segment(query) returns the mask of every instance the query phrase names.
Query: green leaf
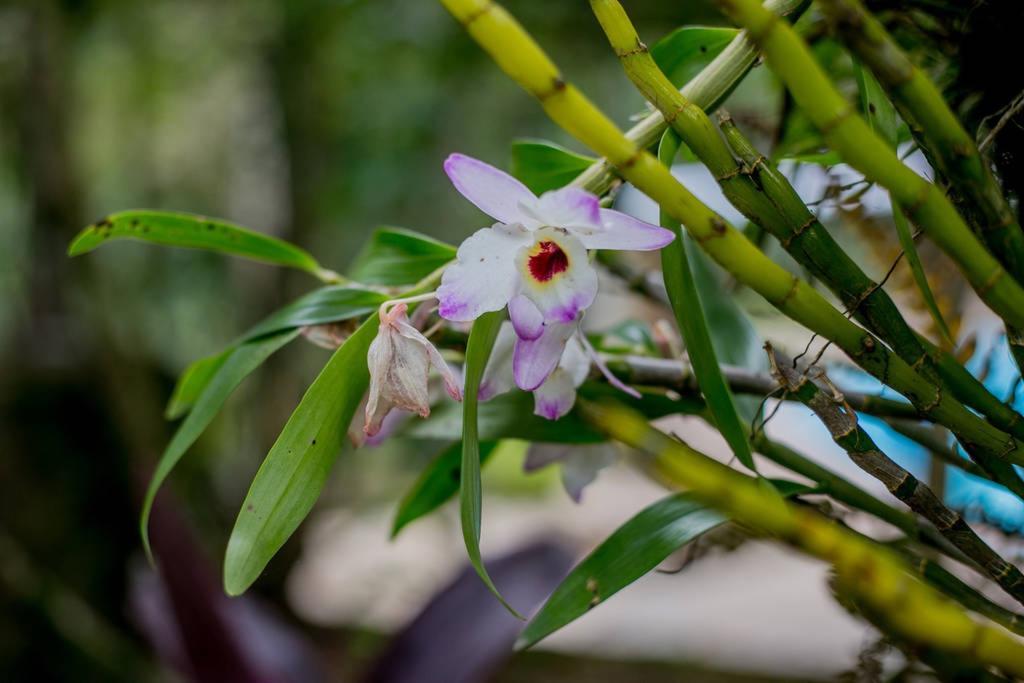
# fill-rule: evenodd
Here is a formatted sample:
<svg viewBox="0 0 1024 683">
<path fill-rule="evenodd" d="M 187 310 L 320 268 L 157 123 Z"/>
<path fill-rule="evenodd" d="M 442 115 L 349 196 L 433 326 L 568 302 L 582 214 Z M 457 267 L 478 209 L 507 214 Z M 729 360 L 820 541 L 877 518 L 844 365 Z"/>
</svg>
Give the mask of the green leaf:
<svg viewBox="0 0 1024 683">
<path fill-rule="evenodd" d="M 583 420 L 575 410 L 557 421 L 548 420 L 534 415 L 534 399 L 531 393 L 514 390 L 480 404 L 478 408 L 478 434 L 481 442 L 512 438 L 534 442 L 587 444 L 604 441 L 605 437 Z M 415 422 L 402 433 L 406 437 L 444 441 L 453 441 L 462 438 L 462 407 L 451 403 L 446 403 L 434 409 L 429 420 Z M 700 414 L 705 408 L 704 403 L 690 398 L 674 399 L 663 393 L 641 392 L 641 399 L 629 402 L 632 407 L 651 419 L 672 414 Z M 620 398 L 622 393 L 604 383 L 587 382 L 577 390 L 580 395 L 595 400 L 609 397 Z"/>
<path fill-rule="evenodd" d="M 903 211 L 896 202 L 892 201 L 893 220 L 897 231 L 897 235 L 913 277 L 936 328 L 942 336 L 943 346 L 947 349 L 953 349 L 955 345 L 950 331 L 943 317 L 927 279 L 923 264 L 917 251 L 910 225 Z"/>
<path fill-rule="evenodd" d="M 227 546 L 224 569 L 225 591 L 231 595 L 239 595 L 253 583 L 273 556 L 296 529 L 315 503 L 326 481 L 329 471 L 340 451 L 348 427 L 370 381 L 366 358 L 368 347 L 377 334 L 378 318 L 374 314 L 336 351 L 301 400 L 259 469 L 242 506 Z"/>
<path fill-rule="evenodd" d="M 597 160 L 574 152 L 554 143 L 536 139 L 517 139 L 512 144 L 512 175 L 519 179 L 532 191 L 537 194 L 562 187 L 568 184 Z"/>
<path fill-rule="evenodd" d="M 77 256 L 91 251 L 106 242 L 121 239 L 137 240 L 170 246 L 207 250 L 239 256 L 259 261 L 303 270 L 323 280 L 337 279 L 337 275 L 325 269 L 305 250 L 279 239 L 243 228 L 229 222 L 186 213 L 145 210 L 131 210 L 113 214 L 86 228 L 75 237 L 68 249 L 69 256 Z"/>
<path fill-rule="evenodd" d="M 604 333 L 596 341 L 596 347 L 600 350 L 616 353 L 624 353 L 648 355 L 658 355 L 658 349 L 651 332 L 650 327 L 647 323 L 635 320 L 626 320 Z"/>
<path fill-rule="evenodd" d="M 230 395 L 243 379 L 259 366 L 273 353 L 294 339 L 299 334 L 296 329 L 243 344 L 223 355 L 202 389 L 195 398 L 194 407 L 179 427 L 162 454 L 149 484 L 142 507 L 140 519 L 140 530 L 145 551 L 152 561 L 148 532 L 148 521 L 152 505 L 159 488 L 177 463 L 211 422 Z"/>
<path fill-rule="evenodd" d="M 572 413 L 555 422 L 534 415 L 534 399 L 531 393 L 514 390 L 480 404 L 477 409 L 477 429 L 479 438 L 485 441 L 512 438 L 541 442 L 595 443 L 605 440 L 604 436 L 582 421 L 578 415 Z M 429 420 L 415 422 L 403 435 L 413 438 L 447 440 L 461 440 L 464 420 L 463 416 L 464 406 L 447 403 L 434 410 Z"/>
<path fill-rule="evenodd" d="M 528 647 L 571 622 L 649 572 L 682 546 L 726 521 L 723 516 L 700 505 L 687 494 L 675 494 L 659 501 L 641 511 L 614 532 L 577 566 L 557 588 L 538 613 L 529 623 L 516 642 L 517 650 Z"/>
<path fill-rule="evenodd" d="M 273 313 L 241 335 L 235 343 L 239 343 L 284 330 L 310 325 L 338 322 L 359 317 L 376 311 L 389 297 L 381 293 L 357 287 L 338 285 L 333 285 L 317 289 L 303 296 Z"/>
<path fill-rule="evenodd" d="M 887 97 L 883 89 L 871 73 L 862 67 L 859 62 L 854 62 L 853 68 L 858 87 L 862 114 L 869 125 L 889 146 L 895 149 L 898 139 L 900 120 L 895 108 Z"/>
<path fill-rule="evenodd" d="M 517 649 L 527 648 L 573 621 L 651 571 L 672 554 L 699 536 L 724 523 L 727 519 L 697 502 L 689 494 L 681 493 L 669 496 L 649 506 L 622 525 L 572 570 L 521 634 L 516 645 Z M 777 479 L 761 479 L 766 486 L 770 484 L 781 496 L 790 497 L 815 492 L 814 488 L 793 481 Z"/>
<path fill-rule="evenodd" d="M 467 341 L 463 409 L 462 455 L 460 485 L 460 516 L 463 536 L 470 562 L 482 580 L 495 597 L 515 616 L 522 618 L 504 599 L 489 576 L 482 561 L 479 544 L 481 529 L 481 502 L 480 451 L 478 435 L 477 414 L 479 384 L 504 317 L 503 310 L 482 314 L 474 323 Z"/>
<path fill-rule="evenodd" d="M 661 251 L 663 272 L 667 293 L 692 364 L 695 377 L 704 395 L 714 422 L 736 456 L 749 470 L 756 471 L 753 455 L 731 393 L 721 371 L 708 329 L 703 307 L 691 269 L 679 224 L 663 211 L 660 215 L 661 225 L 673 231 L 677 238 Z M 659 161 L 670 167 L 680 140 L 671 130 L 667 130 L 659 146 Z"/>
<path fill-rule="evenodd" d="M 815 164 L 827 168 L 842 163 L 842 158 L 839 153 L 833 150 L 819 152 L 813 152 L 801 154 L 787 154 L 780 158 L 798 163 L 804 163 Z"/>
<path fill-rule="evenodd" d="M 744 310 L 740 307 L 726 281 L 725 272 L 704 253 L 688 234 L 683 234 L 683 240 L 711 340 L 717 359 L 723 363 L 760 371 L 767 371 L 767 358 L 763 351 L 763 342 Z M 761 401 L 755 396 L 733 396 L 737 411 L 745 423 L 750 422 L 761 406 Z"/>
<path fill-rule="evenodd" d="M 899 138 L 900 119 L 896 110 L 880 85 L 871 73 L 855 61 L 854 68 L 859 93 L 862 112 L 871 127 L 891 148 L 896 149 Z M 898 238 L 914 280 L 929 313 L 947 348 L 952 348 L 954 344 L 950 331 L 942 315 L 927 279 L 924 268 L 914 242 L 910 226 L 902 210 L 895 201 L 891 201 L 892 211 Z"/>
<path fill-rule="evenodd" d="M 407 229 L 390 227 L 383 227 L 375 230 L 371 238 L 349 267 L 348 272 L 350 278 L 361 283 L 390 286 L 416 283 L 456 257 L 456 248 L 445 243 Z"/>
<path fill-rule="evenodd" d="M 188 411 L 219 365 L 236 346 L 262 337 L 304 326 L 349 320 L 376 311 L 388 297 L 383 294 L 360 288 L 338 285 L 333 285 L 314 290 L 275 312 L 244 333 L 225 350 L 215 355 L 198 360 L 188 367 L 177 383 L 165 413 L 170 420 L 179 417 Z"/>
<path fill-rule="evenodd" d="M 659 40 L 651 49 L 651 55 L 658 66 L 676 87 L 681 87 L 695 76 L 716 57 L 739 33 L 739 29 L 716 27 L 687 26 L 677 29 Z"/>
<path fill-rule="evenodd" d="M 198 360 L 189 365 L 179 378 L 172 393 L 165 411 L 165 417 L 169 420 L 177 419 L 189 411 L 218 370 L 232 352 L 233 347 L 216 354 Z"/>
<path fill-rule="evenodd" d="M 393 538 L 408 524 L 434 511 L 458 493 L 461 477 L 462 444 L 460 440 L 444 450 L 429 463 L 398 506 L 391 534 Z M 480 452 L 479 456 L 482 467 L 495 451 L 496 441 L 482 441 L 479 446 Z"/>
</svg>

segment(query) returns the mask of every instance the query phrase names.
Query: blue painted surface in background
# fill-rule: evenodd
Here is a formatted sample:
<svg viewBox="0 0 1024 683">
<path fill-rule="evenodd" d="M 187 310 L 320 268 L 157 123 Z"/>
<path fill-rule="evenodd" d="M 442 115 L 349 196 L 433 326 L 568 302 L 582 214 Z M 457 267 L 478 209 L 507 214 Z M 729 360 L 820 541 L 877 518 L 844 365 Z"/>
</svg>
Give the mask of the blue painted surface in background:
<svg viewBox="0 0 1024 683">
<path fill-rule="evenodd" d="M 939 464 L 946 469 L 945 499 L 950 506 L 960 511 L 969 520 L 982 520 L 997 525 L 1010 532 L 1024 532 L 1024 502 L 1005 488 L 988 480 L 971 475 L 956 467 Z M 986 347 L 978 349 L 966 366 L 977 377 L 985 371 L 984 385 L 998 397 L 1006 399 L 1014 388 L 1013 406 L 1019 410 L 1024 409 L 1024 393 L 1020 389 L 1017 368 L 1009 352 L 1005 337 L 1001 336 Z M 861 423 L 882 450 L 917 477 L 927 481 L 930 464 L 929 452 L 920 445 L 896 432 L 880 419 L 860 414 Z M 830 374 L 843 386 L 849 389 L 879 395 L 898 400 L 903 398 L 872 377 L 847 366 L 830 369 Z M 962 457 L 967 456 L 956 446 Z"/>
</svg>

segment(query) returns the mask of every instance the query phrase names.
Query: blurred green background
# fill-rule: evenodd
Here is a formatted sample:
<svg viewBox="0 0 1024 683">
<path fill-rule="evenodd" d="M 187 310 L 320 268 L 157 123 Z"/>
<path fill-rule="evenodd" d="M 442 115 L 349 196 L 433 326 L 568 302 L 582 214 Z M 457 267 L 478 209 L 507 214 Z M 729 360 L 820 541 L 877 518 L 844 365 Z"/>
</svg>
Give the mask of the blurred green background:
<svg viewBox="0 0 1024 683">
<path fill-rule="evenodd" d="M 161 415 L 175 377 L 193 359 L 216 351 L 244 328 L 317 283 L 303 275 L 204 253 L 119 242 L 85 258 L 68 260 L 65 247 L 79 229 L 113 210 L 141 207 L 192 211 L 225 218 L 303 245 L 328 266 L 342 270 L 375 225 L 401 225 L 455 241 L 481 225 L 481 215 L 452 191 L 440 168 L 446 154 L 459 150 L 507 167 L 510 139 L 523 134 L 566 142 L 536 105 L 503 76 L 438 4 L 400 1 L 273 0 L 27 0 L 0 3 L 0 578 L 0 679 L 17 680 L 162 680 L 172 668 L 143 635 L 129 595 L 132 576 L 144 566 L 136 529 L 137 501 L 172 428 Z M 179 562 L 203 562 L 217 578 L 224 544 L 251 475 L 327 354 L 305 343 L 286 349 L 246 382 L 171 478 L 170 504 L 195 543 Z M 619 68 L 585 2 L 509 2 L 580 86 L 623 124 L 643 106 Z M 367 496 L 396 500 L 416 470 L 412 459 L 404 472 L 340 465 L 330 504 L 356 508 Z M 640 31 L 654 38 L 686 22 L 720 21 L 704 4 L 631 2 Z M 294 551 L 291 542 L 258 587 L 261 594 L 324 652 L 344 651 L 352 635 L 319 632 L 289 616 L 280 589 Z M 358 668 L 359 647 L 350 656 L 329 657 L 333 681 Z"/>
<path fill-rule="evenodd" d="M 485 223 L 482 215 L 452 190 L 440 167 L 446 155 L 458 150 L 507 169 L 512 138 L 543 137 L 581 151 L 551 124 L 532 100 L 506 79 L 437 3 L 381 0 L 0 0 L 0 681 L 136 681 L 189 679 L 221 681 L 430 680 L 425 669 L 411 679 L 373 665 L 387 649 L 388 634 L 312 624 L 294 611 L 286 579 L 301 551 L 299 534 L 288 543 L 245 602 L 224 600 L 218 584 L 224 545 L 254 472 L 328 353 L 309 344 L 291 344 L 245 382 L 172 476 L 154 518 L 153 535 L 166 570 L 163 583 L 147 569 L 137 534 L 137 506 L 148 477 L 173 428 L 161 415 L 175 379 L 188 362 L 217 351 L 248 326 L 318 283 L 303 274 L 203 253 L 119 241 L 73 261 L 64 252 L 78 230 L 110 212 L 131 208 L 181 210 L 221 217 L 300 244 L 330 268 L 342 271 L 376 225 L 402 225 L 455 243 Z M 574 82 L 625 128 L 645 106 L 620 69 L 585 1 L 508 0 L 507 7 L 530 29 Z M 1013 42 L 985 38 L 1013 26 L 1014 1 L 986 3 L 1009 14 L 977 13 L 992 25 L 973 42 L 943 28 L 966 21 L 962 3 L 871 3 L 909 7 L 903 26 L 923 30 L 940 55 L 963 49 L 945 83 L 971 114 L 972 128 L 1022 87 L 1011 78 L 982 83 Z M 501 663 L 492 681 L 754 680 L 671 664 L 615 663 L 601 658 L 530 652 Z M 395 451 L 386 456 L 341 458 L 320 507 L 356 516 L 383 504 L 392 509 L 431 453 Z M 787 106 L 767 70 L 757 67 L 728 105 L 760 144 L 788 140 L 775 123 Z M 650 43 L 682 24 L 723 22 L 708 2 L 626 2 L 639 33 Z M 554 479 L 524 479 L 511 467 L 517 495 L 533 495 Z M 914 24 L 920 8 L 935 12 L 937 25 Z M 876 265 L 883 273 L 892 255 L 883 253 Z M 465 654 L 445 642 L 452 660 Z"/>
</svg>

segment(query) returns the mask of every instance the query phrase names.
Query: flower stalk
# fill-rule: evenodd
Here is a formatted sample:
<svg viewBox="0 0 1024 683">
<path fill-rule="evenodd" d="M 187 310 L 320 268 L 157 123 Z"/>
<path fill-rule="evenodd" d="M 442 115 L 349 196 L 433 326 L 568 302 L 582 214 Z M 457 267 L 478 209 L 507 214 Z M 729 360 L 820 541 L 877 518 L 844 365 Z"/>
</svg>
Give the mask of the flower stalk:
<svg viewBox="0 0 1024 683">
<path fill-rule="evenodd" d="M 537 100 L 556 124 L 613 163 L 624 177 L 657 202 L 665 212 L 682 223 L 697 243 L 717 262 L 743 284 L 753 289 L 787 316 L 837 344 L 861 367 L 908 398 L 923 417 L 943 423 L 955 433 L 973 458 L 1002 483 L 1024 497 L 1024 484 L 1012 467 L 1013 462 L 1024 463 L 1024 447 L 965 408 L 951 394 L 931 384 L 877 339 L 836 310 L 809 284 L 770 260 L 752 243 L 688 191 L 653 156 L 625 137 L 613 122 L 572 85 L 568 83 L 541 48 L 502 6 L 488 0 L 441 0 L 443 4 L 506 73 Z"/>
<path fill-rule="evenodd" d="M 770 66 L 786 85 L 797 103 L 821 132 L 830 147 L 840 152 L 844 160 L 870 180 L 887 189 L 909 218 L 917 225 L 954 261 L 980 297 L 1009 324 L 1024 328 L 1024 290 L 986 249 L 972 232 L 940 189 L 905 166 L 883 140 L 877 136 L 849 102 L 841 95 L 815 60 L 805 42 L 784 22 L 771 12 L 763 8 L 758 0 L 718 0 L 719 6 L 739 25 L 747 30 L 751 39 L 761 48 Z"/>
</svg>

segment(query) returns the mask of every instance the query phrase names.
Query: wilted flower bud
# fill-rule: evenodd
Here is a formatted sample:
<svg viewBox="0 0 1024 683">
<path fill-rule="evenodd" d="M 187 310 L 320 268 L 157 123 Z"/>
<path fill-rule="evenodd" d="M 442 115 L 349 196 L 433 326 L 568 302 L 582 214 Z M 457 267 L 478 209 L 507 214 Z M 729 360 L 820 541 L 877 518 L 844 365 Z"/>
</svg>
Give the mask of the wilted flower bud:
<svg viewBox="0 0 1024 683">
<path fill-rule="evenodd" d="M 409 323 L 406 303 L 399 303 L 381 316 L 378 334 L 369 347 L 367 358 L 370 375 L 370 386 L 366 408 L 364 432 L 371 437 L 380 430 L 383 419 L 395 407 L 414 412 L 425 418 L 430 413 L 428 383 L 428 373 L 432 363 L 441 374 L 448 392 L 455 400 L 461 400 L 461 391 L 454 375 L 438 351 L 423 334 Z"/>
<path fill-rule="evenodd" d="M 356 319 L 346 321 L 304 326 L 300 330 L 304 338 L 315 345 L 325 349 L 334 350 L 340 347 L 356 329 Z"/>
</svg>

